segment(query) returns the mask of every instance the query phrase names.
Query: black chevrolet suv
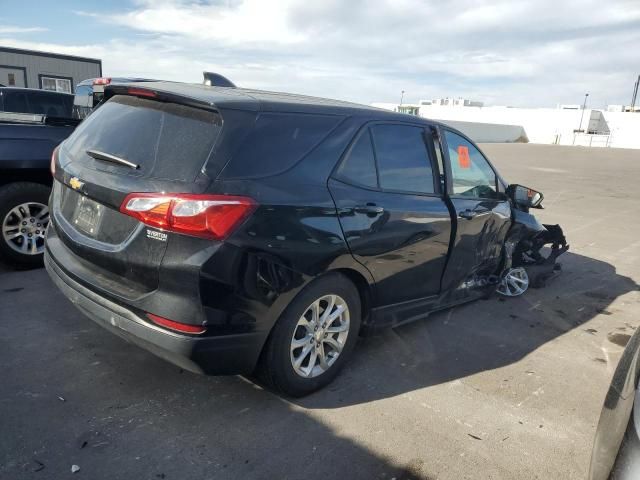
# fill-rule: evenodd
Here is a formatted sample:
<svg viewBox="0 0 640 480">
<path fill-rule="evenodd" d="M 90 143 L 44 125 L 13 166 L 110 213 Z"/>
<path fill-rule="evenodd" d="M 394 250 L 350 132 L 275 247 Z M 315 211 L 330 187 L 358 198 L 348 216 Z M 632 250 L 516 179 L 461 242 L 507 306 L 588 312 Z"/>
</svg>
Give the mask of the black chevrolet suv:
<svg viewBox="0 0 640 480">
<path fill-rule="evenodd" d="M 560 228 L 545 228 L 526 212 L 543 200 L 538 192 L 518 186 L 508 187 L 477 147 L 461 133 L 431 121 L 344 102 L 260 91 L 158 82 L 106 87 L 105 101 L 56 151 L 53 166 L 55 182 L 50 202 L 51 220 L 47 234 L 45 265 L 55 283 L 87 316 L 105 327 L 189 371 L 212 374 L 258 374 L 266 383 L 291 396 L 304 395 L 329 383 L 345 363 L 359 335 L 426 316 L 429 312 L 484 296 L 497 288 L 508 296 L 523 293 L 529 281 L 524 267 L 551 272 L 556 256 L 565 249 Z M 551 257 L 543 260 L 537 251 L 545 243 L 554 243 Z"/>
</svg>

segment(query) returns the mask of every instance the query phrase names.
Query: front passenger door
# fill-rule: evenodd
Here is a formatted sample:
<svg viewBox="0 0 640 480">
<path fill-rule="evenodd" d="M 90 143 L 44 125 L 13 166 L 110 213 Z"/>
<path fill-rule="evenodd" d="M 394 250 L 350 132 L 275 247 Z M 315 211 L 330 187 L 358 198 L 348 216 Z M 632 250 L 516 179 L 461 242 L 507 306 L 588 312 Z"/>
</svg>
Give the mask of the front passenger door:
<svg viewBox="0 0 640 480">
<path fill-rule="evenodd" d="M 442 286 L 443 291 L 455 289 L 475 276 L 483 276 L 495 273 L 500 264 L 504 240 L 511 223 L 511 209 L 507 198 L 501 191 L 499 179 L 491 165 L 474 144 L 462 135 L 447 129 L 442 129 L 442 145 L 447 165 L 449 197 L 455 213 L 455 234 L 450 256 L 443 279 Z"/>
</svg>

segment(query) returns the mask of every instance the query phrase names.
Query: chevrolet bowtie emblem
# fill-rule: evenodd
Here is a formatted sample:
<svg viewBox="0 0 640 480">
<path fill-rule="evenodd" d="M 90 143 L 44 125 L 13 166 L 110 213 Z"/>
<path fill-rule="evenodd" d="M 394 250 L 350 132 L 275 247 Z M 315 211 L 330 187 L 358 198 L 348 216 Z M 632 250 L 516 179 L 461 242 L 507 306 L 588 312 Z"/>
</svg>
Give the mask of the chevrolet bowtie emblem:
<svg viewBox="0 0 640 480">
<path fill-rule="evenodd" d="M 69 185 L 75 190 L 79 190 L 84 184 L 85 183 L 81 181 L 76 177 L 72 177 L 69 181 Z"/>
</svg>

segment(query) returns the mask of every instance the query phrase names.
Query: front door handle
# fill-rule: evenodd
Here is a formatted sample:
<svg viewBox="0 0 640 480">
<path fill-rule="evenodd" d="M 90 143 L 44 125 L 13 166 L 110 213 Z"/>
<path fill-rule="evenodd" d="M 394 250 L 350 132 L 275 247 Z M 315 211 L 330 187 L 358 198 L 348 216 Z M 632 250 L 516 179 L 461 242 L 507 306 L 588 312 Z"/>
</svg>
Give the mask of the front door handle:
<svg viewBox="0 0 640 480">
<path fill-rule="evenodd" d="M 478 212 L 468 209 L 461 211 L 458 213 L 459 217 L 464 218 L 470 220 L 477 216 Z"/>
<path fill-rule="evenodd" d="M 369 215 L 379 215 L 384 212 L 384 208 L 377 205 L 373 203 L 368 203 L 365 205 L 354 206 L 354 211 L 357 213 L 361 213 Z"/>
</svg>

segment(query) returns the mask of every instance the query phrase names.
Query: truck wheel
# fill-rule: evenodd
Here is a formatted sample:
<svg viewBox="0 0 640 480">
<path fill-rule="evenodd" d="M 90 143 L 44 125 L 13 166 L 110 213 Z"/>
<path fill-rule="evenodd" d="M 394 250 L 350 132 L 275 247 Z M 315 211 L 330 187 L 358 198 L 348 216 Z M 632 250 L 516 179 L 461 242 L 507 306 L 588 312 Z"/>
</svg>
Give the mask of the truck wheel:
<svg viewBox="0 0 640 480">
<path fill-rule="evenodd" d="M 285 394 L 294 397 L 301 397 L 319 389 L 330 383 L 337 375 L 348 359 L 357 340 L 360 326 L 361 306 L 359 294 L 354 284 L 341 274 L 333 273 L 319 278 L 307 286 L 291 303 L 277 322 L 266 345 L 257 373 L 268 385 Z"/>
<path fill-rule="evenodd" d="M 42 265 L 44 248 L 45 233 L 49 220 L 48 200 L 50 192 L 49 188 L 40 184 L 28 182 L 17 182 L 0 187 L 0 258 L 12 266 L 20 268 L 34 268 Z"/>
</svg>

